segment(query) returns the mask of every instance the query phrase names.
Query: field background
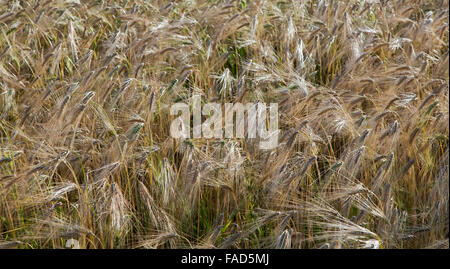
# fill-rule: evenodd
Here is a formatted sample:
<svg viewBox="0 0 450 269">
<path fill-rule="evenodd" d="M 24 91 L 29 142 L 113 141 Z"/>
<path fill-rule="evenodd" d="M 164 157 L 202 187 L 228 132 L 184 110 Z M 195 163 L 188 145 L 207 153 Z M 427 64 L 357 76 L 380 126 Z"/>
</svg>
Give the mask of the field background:
<svg viewBox="0 0 450 269">
<path fill-rule="evenodd" d="M 75 239 L 85 248 L 448 248 L 449 202 L 449 55 L 448 0 L 403 0 L 215 1 L 198 0 L 162 1 L 39 1 L 0 1 L 0 248 L 65 248 L 68 239 Z M 260 150 L 257 139 L 175 140 L 169 134 L 171 119 L 168 107 L 175 102 L 189 102 L 192 93 L 201 94 L 203 102 L 275 102 L 279 104 L 280 145 L 274 150 Z"/>
</svg>

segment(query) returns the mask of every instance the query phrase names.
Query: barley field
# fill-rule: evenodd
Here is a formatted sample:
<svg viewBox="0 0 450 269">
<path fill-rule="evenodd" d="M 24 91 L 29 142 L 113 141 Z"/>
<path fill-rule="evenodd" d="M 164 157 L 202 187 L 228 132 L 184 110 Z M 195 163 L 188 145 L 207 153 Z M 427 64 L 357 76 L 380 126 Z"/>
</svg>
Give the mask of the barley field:
<svg viewBox="0 0 450 269">
<path fill-rule="evenodd" d="M 296 248 L 449 248 L 449 0 L 290 0 L 223 0 L 136 1 L 88 0 L 0 1 L 0 248 L 68 248 L 75 241 L 82 248 Z M 177 102 L 190 103 L 193 94 L 200 95 L 203 103 L 278 103 L 279 146 L 269 150 L 260 149 L 258 139 L 175 139 L 170 136 L 170 126 L 174 116 L 169 113 L 170 105 Z"/>
</svg>

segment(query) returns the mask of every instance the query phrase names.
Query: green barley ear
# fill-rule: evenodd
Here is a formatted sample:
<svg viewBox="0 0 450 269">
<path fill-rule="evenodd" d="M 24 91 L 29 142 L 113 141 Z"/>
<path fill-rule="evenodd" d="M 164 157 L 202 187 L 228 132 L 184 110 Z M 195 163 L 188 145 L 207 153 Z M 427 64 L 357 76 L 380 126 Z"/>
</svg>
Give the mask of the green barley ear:
<svg viewBox="0 0 450 269">
<path fill-rule="evenodd" d="M 161 93 L 161 97 L 162 96 L 166 93 L 170 93 L 178 82 L 178 79 L 174 79 L 167 88 L 168 89 L 163 89 Z"/>
<path fill-rule="evenodd" d="M 127 135 L 128 140 L 132 141 L 135 140 L 138 134 L 144 125 L 143 123 L 137 123 L 131 128 L 127 131 Z"/>
</svg>

